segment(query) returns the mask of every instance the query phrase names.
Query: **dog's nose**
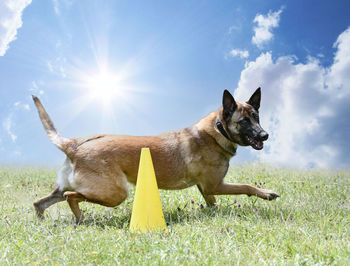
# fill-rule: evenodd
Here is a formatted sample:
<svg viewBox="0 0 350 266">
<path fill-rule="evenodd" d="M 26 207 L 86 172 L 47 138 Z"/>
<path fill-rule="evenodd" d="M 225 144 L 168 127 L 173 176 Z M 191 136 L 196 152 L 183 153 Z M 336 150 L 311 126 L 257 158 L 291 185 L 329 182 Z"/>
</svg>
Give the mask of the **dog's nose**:
<svg viewBox="0 0 350 266">
<path fill-rule="evenodd" d="M 268 135 L 269 136 L 267 132 L 263 131 L 259 133 L 259 136 L 260 140 L 264 141 L 268 139 Z"/>
</svg>

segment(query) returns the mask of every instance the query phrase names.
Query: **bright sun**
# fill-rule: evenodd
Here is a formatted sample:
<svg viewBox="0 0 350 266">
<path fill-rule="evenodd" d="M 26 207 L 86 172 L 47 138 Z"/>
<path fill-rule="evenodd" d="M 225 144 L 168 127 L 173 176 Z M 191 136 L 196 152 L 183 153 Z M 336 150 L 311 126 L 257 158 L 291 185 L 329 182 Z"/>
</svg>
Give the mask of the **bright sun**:
<svg viewBox="0 0 350 266">
<path fill-rule="evenodd" d="M 111 128 L 115 123 L 115 119 L 119 110 L 124 109 L 129 110 L 130 106 L 129 99 L 131 98 L 130 94 L 135 91 L 131 85 L 129 79 L 133 73 L 128 67 L 124 67 L 117 69 L 112 69 L 107 66 L 99 66 L 93 70 L 92 68 L 88 70 L 76 70 L 76 72 L 72 71 L 73 82 L 72 84 L 77 88 L 79 95 L 71 102 L 74 106 L 74 113 L 73 118 L 82 112 L 83 110 L 88 109 L 93 112 L 100 115 L 100 126 L 102 129 Z"/>
<path fill-rule="evenodd" d="M 121 87 L 120 80 L 117 75 L 113 74 L 106 70 L 105 70 L 98 73 L 87 78 L 86 83 L 86 87 L 88 94 L 87 96 L 90 100 L 100 102 L 101 104 L 108 105 L 116 97 L 119 92 L 120 94 Z"/>
<path fill-rule="evenodd" d="M 98 68 L 86 70 L 79 70 L 79 72 L 74 73 L 75 79 L 75 86 L 80 92 L 76 102 L 76 114 L 87 108 L 91 109 L 94 108 L 100 112 L 103 118 L 109 121 L 113 120 L 115 116 L 115 111 L 118 109 L 130 109 L 130 102 L 131 94 L 136 91 L 130 83 L 130 78 L 134 75 L 135 71 L 133 65 L 131 64 L 117 68 L 109 68 L 108 65 L 99 64 Z"/>
</svg>

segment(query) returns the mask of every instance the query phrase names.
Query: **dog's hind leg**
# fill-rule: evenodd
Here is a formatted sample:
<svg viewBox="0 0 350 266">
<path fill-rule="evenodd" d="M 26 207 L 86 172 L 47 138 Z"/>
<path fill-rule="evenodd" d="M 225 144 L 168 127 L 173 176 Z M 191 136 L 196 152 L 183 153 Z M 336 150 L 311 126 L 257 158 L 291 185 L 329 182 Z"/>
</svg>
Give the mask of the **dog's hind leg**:
<svg viewBox="0 0 350 266">
<path fill-rule="evenodd" d="M 63 201 L 64 201 L 63 192 L 58 189 L 60 188 L 57 187 L 48 195 L 47 196 L 35 201 L 33 204 L 38 218 L 43 219 L 43 214 L 45 209 L 58 202 Z"/>
<path fill-rule="evenodd" d="M 200 185 L 197 185 L 198 188 L 200 192 L 204 198 L 208 207 L 210 207 L 215 206 L 216 202 L 216 200 L 214 196 L 212 195 L 208 195 L 204 193 Z"/>
<path fill-rule="evenodd" d="M 81 194 L 77 192 L 76 192 L 66 191 L 63 196 L 65 197 L 72 211 L 76 218 L 76 222 L 77 224 L 81 222 L 83 217 L 83 216 L 79 207 L 79 202 L 84 201 L 87 199 Z"/>
</svg>

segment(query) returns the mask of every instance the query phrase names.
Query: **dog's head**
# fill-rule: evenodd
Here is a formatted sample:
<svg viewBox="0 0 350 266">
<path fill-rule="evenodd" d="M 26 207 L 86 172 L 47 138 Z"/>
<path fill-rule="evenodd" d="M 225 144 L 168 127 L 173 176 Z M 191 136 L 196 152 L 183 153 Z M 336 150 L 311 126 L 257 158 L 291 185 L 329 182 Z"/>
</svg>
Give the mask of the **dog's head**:
<svg viewBox="0 0 350 266">
<path fill-rule="evenodd" d="M 251 146 L 257 150 L 261 150 L 263 147 L 263 141 L 268 140 L 268 133 L 264 130 L 262 128 L 259 123 L 259 112 L 261 96 L 261 91 L 259 87 L 246 103 L 236 102 L 234 98 L 226 89 L 223 94 L 223 102 L 222 111 L 219 119 L 216 124 L 219 131 L 229 140 L 242 146 Z"/>
</svg>

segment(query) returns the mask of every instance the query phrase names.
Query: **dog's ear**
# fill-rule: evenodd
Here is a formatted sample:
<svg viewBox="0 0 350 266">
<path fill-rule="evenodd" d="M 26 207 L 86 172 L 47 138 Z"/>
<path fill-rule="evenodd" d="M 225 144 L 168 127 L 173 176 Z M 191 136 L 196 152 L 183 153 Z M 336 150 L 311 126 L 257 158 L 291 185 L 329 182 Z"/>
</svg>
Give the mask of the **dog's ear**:
<svg viewBox="0 0 350 266">
<path fill-rule="evenodd" d="M 229 91 L 228 90 L 224 90 L 223 97 L 223 118 L 225 121 L 229 120 L 232 116 L 237 107 L 237 105 L 233 97 Z"/>
<path fill-rule="evenodd" d="M 259 87 L 253 94 L 250 98 L 248 102 L 247 103 L 254 107 L 257 111 L 258 111 L 260 107 L 261 95 L 261 88 Z"/>
</svg>

